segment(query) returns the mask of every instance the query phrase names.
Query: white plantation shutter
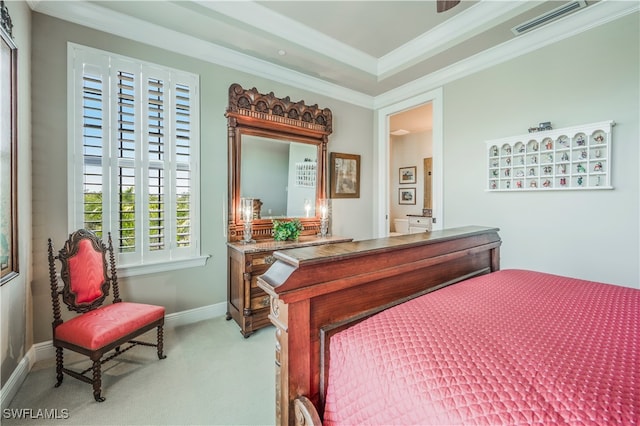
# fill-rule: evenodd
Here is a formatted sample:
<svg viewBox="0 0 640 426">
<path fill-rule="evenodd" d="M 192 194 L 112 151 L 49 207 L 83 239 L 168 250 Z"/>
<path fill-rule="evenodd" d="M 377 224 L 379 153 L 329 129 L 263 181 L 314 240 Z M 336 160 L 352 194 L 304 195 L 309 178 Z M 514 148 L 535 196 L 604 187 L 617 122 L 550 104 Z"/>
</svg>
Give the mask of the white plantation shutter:
<svg viewBox="0 0 640 426">
<path fill-rule="evenodd" d="M 147 168 L 148 176 L 148 191 L 147 198 L 149 205 L 148 215 L 145 219 L 149 228 L 149 233 L 147 237 L 148 250 L 152 252 L 166 250 L 166 238 L 171 236 L 167 231 L 165 221 L 166 217 L 165 176 L 165 141 L 164 137 L 165 117 L 165 81 L 155 78 L 145 80 L 146 90 L 145 106 L 147 122 L 145 135 L 147 146 L 146 153 L 148 164 Z"/>
<path fill-rule="evenodd" d="M 82 194 L 88 194 L 82 198 L 82 216 L 85 228 L 95 231 L 98 235 L 102 237 L 103 201 L 103 180 L 104 176 L 102 160 L 104 153 L 104 138 L 105 127 L 103 119 L 106 93 L 105 92 L 105 76 L 101 74 L 101 70 L 88 66 L 82 76 L 82 105 L 82 149 L 83 159 L 81 164 L 82 180 Z"/>
<path fill-rule="evenodd" d="M 101 236 L 111 232 L 120 265 L 144 265 L 199 256 L 197 215 L 199 202 L 198 162 L 199 148 L 199 76 L 76 45 L 70 45 L 69 54 L 72 73 L 69 78 L 71 112 L 73 129 L 70 144 L 70 212 L 70 229 L 85 228 L 93 230 Z"/>
<path fill-rule="evenodd" d="M 192 152 L 194 141 L 193 123 L 194 119 L 192 107 L 195 97 L 194 88 L 186 84 L 177 83 L 175 93 L 174 91 L 176 108 L 174 118 L 174 128 L 176 136 L 175 155 L 174 159 L 175 167 L 175 179 L 176 197 L 174 205 L 177 221 L 175 227 L 175 240 L 178 248 L 186 248 L 192 245 L 192 217 L 195 211 L 191 206 L 192 202 Z"/>
</svg>

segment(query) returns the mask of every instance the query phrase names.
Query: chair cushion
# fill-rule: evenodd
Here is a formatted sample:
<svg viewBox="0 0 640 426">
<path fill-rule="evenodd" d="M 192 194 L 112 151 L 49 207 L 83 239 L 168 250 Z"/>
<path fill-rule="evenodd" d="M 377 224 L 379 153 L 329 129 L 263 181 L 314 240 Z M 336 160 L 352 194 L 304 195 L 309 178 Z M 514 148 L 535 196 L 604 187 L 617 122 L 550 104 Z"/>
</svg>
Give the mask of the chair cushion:
<svg viewBox="0 0 640 426">
<path fill-rule="evenodd" d="M 63 323 L 54 329 L 54 335 L 56 339 L 91 350 L 95 350 L 105 346 L 165 316 L 165 308 L 161 306 L 125 302 L 121 302 L 101 307 L 77 316 L 70 320 Z"/>
</svg>

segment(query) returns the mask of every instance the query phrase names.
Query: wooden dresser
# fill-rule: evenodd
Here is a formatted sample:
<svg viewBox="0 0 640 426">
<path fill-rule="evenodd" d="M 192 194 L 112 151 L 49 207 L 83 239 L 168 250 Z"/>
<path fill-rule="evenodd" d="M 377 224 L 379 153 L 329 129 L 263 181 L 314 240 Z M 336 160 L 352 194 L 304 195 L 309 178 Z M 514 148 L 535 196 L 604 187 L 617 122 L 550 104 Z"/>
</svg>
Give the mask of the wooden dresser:
<svg viewBox="0 0 640 426">
<path fill-rule="evenodd" d="M 273 252 L 278 250 L 353 241 L 351 238 L 337 237 L 333 236 L 322 238 L 314 236 L 303 236 L 297 241 L 287 241 L 261 240 L 251 244 L 244 244 L 240 242 L 228 242 L 228 255 L 227 320 L 234 319 L 240 327 L 240 331 L 245 338 L 250 336 L 255 331 L 272 323 L 268 318 L 270 303 L 270 297 L 261 289 L 257 285 L 257 277 L 265 272 L 274 261 Z"/>
</svg>

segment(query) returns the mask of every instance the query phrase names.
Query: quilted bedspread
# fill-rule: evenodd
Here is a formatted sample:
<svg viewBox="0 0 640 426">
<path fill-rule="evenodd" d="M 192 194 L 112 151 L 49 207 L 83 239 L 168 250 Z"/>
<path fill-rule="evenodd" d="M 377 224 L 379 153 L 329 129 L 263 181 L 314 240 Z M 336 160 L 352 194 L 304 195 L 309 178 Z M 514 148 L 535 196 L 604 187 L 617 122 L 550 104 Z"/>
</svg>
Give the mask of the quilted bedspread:
<svg viewBox="0 0 640 426">
<path fill-rule="evenodd" d="M 533 424 L 638 425 L 640 420 L 640 290 L 522 270 L 504 270 L 468 280 L 431 293 L 382 312 L 334 336 L 331 341 L 330 363 L 324 419 L 325 424 L 361 425 L 370 424 Z"/>
</svg>

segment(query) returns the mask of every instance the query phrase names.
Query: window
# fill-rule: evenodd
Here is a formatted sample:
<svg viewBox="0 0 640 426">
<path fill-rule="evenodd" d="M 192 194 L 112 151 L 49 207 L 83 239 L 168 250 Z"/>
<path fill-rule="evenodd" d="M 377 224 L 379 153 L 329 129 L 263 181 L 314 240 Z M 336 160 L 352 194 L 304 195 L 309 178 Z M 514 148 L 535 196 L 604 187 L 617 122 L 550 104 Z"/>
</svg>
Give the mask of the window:
<svg viewBox="0 0 640 426">
<path fill-rule="evenodd" d="M 139 270 L 130 274 L 164 270 L 182 266 L 195 266 L 192 261 L 199 258 L 199 79 L 196 75 L 70 43 L 68 48 L 69 74 L 69 174 L 70 230 L 84 228 L 92 230 L 102 237 L 111 232 L 120 268 Z M 156 268 L 138 268 L 156 264 Z"/>
</svg>

